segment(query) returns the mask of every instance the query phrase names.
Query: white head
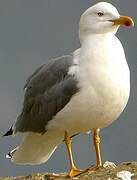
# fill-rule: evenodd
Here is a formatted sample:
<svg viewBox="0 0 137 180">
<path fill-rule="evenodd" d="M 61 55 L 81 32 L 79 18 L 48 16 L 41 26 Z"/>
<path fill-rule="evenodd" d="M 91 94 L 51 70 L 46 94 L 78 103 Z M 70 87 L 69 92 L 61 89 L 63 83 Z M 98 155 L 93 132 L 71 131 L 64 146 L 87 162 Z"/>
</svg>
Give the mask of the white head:
<svg viewBox="0 0 137 180">
<path fill-rule="evenodd" d="M 133 23 L 132 19 L 126 16 L 120 16 L 119 12 L 117 10 L 112 4 L 105 2 L 101 2 L 99 3 L 98 3 L 86 10 L 82 15 L 80 21 L 80 25 L 79 29 L 80 39 L 82 39 L 86 36 L 90 34 L 99 34 L 110 33 L 115 34 L 117 31 L 119 26 L 121 25 L 132 26 L 133 24 Z"/>
</svg>

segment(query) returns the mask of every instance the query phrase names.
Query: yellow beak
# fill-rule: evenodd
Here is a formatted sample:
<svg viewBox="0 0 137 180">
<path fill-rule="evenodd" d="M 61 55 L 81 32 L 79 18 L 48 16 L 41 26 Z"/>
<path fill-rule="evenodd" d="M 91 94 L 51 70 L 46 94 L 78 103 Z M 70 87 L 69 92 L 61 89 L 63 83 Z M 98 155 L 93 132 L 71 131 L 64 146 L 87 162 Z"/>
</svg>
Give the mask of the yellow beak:
<svg viewBox="0 0 137 180">
<path fill-rule="evenodd" d="M 129 27 L 134 26 L 134 22 L 131 17 L 125 16 L 120 16 L 120 18 L 113 20 L 110 21 L 114 22 L 114 25 L 124 25 Z"/>
</svg>

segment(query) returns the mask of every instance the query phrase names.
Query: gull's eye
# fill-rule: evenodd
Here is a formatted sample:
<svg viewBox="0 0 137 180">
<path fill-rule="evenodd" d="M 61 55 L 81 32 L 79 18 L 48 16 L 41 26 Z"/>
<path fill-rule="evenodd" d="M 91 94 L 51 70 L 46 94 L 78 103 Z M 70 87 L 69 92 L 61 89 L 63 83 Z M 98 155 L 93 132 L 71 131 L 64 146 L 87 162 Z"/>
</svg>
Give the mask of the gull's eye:
<svg viewBox="0 0 137 180">
<path fill-rule="evenodd" d="M 99 12 L 96 14 L 100 17 L 104 15 L 104 13 L 100 12 Z"/>
</svg>

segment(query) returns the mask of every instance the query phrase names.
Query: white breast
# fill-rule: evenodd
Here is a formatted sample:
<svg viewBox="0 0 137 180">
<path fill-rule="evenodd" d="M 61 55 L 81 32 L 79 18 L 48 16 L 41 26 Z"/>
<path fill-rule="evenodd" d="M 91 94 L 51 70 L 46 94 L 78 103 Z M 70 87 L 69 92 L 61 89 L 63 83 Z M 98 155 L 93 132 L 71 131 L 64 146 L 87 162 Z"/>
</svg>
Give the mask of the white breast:
<svg viewBox="0 0 137 180">
<path fill-rule="evenodd" d="M 80 92 L 75 95 L 62 111 L 57 114 L 54 120 L 50 121 L 48 127 L 63 130 L 67 130 L 71 133 L 77 133 L 83 131 L 87 131 L 91 129 L 100 128 L 107 126 L 117 119 L 125 107 L 127 103 L 129 97 L 130 89 L 130 78 L 129 71 L 122 46 L 118 39 L 116 37 L 111 37 L 102 42 L 104 43 L 99 43 L 99 41 L 94 42 L 94 38 L 92 38 L 92 46 L 89 41 L 89 45 L 86 41 L 86 45 L 81 48 L 79 56 L 79 69 L 78 76 L 79 80 Z"/>
</svg>

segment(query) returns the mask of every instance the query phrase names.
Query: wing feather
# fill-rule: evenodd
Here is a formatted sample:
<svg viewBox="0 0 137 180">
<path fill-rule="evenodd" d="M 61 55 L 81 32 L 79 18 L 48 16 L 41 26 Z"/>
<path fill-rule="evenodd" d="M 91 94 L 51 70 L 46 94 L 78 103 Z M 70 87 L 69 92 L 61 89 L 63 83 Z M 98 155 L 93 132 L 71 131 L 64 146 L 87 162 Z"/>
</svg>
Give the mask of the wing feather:
<svg viewBox="0 0 137 180">
<path fill-rule="evenodd" d="M 24 98 L 24 102 L 22 112 L 17 119 L 17 120 L 14 127 L 15 127 L 15 132 L 33 132 L 44 133 L 46 130 L 46 126 L 49 121 L 53 119 L 53 118 L 70 100 L 74 94 L 78 92 L 77 81 L 74 75 L 73 76 L 68 74 L 69 69 L 73 64 L 73 56 L 63 56 L 63 57 L 56 59 L 52 60 L 48 65 L 43 65 L 39 68 L 29 77 L 25 86 L 26 89 Z"/>
</svg>

